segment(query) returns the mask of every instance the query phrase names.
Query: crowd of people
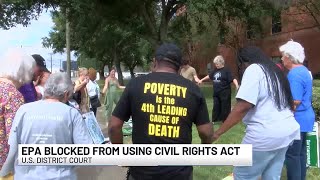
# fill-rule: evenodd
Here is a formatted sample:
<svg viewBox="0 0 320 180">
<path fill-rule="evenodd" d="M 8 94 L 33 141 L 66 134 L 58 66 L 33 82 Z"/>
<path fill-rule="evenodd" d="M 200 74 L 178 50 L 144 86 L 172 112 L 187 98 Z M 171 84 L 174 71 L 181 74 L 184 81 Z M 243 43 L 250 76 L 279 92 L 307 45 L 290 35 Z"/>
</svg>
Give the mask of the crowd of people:
<svg viewBox="0 0 320 180">
<path fill-rule="evenodd" d="M 303 65 L 305 58 L 304 48 L 297 42 L 291 40 L 279 47 L 279 51 L 282 55 L 282 67 L 276 64 L 258 47 L 250 46 L 240 49 L 237 58 L 244 68 L 244 73 L 240 85 L 229 69 L 225 66 L 225 60 L 221 55 L 217 56 L 212 60 L 216 68 L 201 80 L 188 60 L 182 58 L 182 52 L 175 44 L 165 43 L 158 47 L 152 62 L 152 73 L 132 79 L 126 86 L 121 86 L 115 76 L 116 70 L 111 69 L 101 92 L 96 80 L 97 71 L 92 68 L 79 68 L 77 81 L 73 82 L 67 74 L 61 72 L 52 74 L 46 67 L 44 58 L 37 54 L 30 56 L 16 50 L 9 52 L 1 58 L 0 77 L 0 177 L 19 179 L 77 179 L 74 167 L 68 166 L 17 166 L 18 144 L 92 144 L 93 141 L 83 119 L 82 115 L 92 111 L 96 117 L 98 108 L 102 106 L 100 102 L 101 94 L 106 95 L 104 100 L 108 132 L 112 144 L 123 144 L 123 134 L 122 129 L 125 122 L 132 119 L 132 143 L 137 144 L 192 144 L 192 125 L 195 124 L 202 144 L 211 144 L 226 132 L 241 121 L 247 126 L 242 143 L 253 145 L 253 162 L 252 166 L 234 168 L 234 180 L 255 180 L 259 178 L 274 180 L 280 179 L 282 168 L 286 164 L 288 180 L 304 180 L 306 176 L 306 133 L 311 131 L 315 120 L 315 116 L 312 106 L 312 76 L 307 68 Z M 163 179 L 177 180 L 184 179 L 193 179 L 193 166 L 161 166 L 159 167 L 129 167 L 127 179 L 132 180 Z M 171 121 L 166 123 L 150 121 L 150 117 L 156 115 L 158 111 L 144 111 L 143 104 L 149 104 L 183 108 L 185 112 L 181 114 L 164 114 L 172 119 L 180 119 L 176 122 Z M 200 89 L 199 85 L 210 78 L 213 85 L 213 100 L 214 104 L 211 119 L 209 115 L 206 100 Z M 231 108 L 232 82 L 236 89 L 236 104 Z M 158 87 L 169 85 L 171 95 L 165 95 Z M 222 121 L 221 125 L 215 132 L 213 129 L 213 122 Z M 125 89 L 121 96 L 117 90 Z M 164 100 L 169 97 L 174 101 L 168 102 Z M 288 69 L 288 74 L 284 73 L 283 68 Z M 150 84 L 158 84 L 151 89 Z M 157 133 L 161 128 L 166 130 Z M 113 104 L 117 105 L 113 111 Z"/>
</svg>

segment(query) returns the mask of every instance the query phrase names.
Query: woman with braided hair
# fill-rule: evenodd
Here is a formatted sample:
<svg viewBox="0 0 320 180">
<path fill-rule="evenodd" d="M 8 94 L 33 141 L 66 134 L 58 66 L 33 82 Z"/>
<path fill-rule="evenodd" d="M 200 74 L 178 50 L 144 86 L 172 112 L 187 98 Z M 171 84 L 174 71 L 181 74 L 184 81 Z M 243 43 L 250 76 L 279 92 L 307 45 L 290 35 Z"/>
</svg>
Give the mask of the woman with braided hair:
<svg viewBox="0 0 320 180">
<path fill-rule="evenodd" d="M 275 63 L 270 60 L 258 47 L 247 47 L 240 50 L 239 55 L 239 61 L 245 65 L 246 69 L 244 73 L 241 85 L 236 96 L 237 101 L 232 111 L 226 120 L 214 134 L 214 139 L 218 139 L 220 136 L 242 120 L 246 126 L 246 133 L 242 142 L 244 144 L 252 144 L 253 151 L 252 154 L 252 166 L 235 167 L 234 172 L 234 180 L 255 180 L 259 178 L 271 180 L 279 180 L 281 175 L 282 168 L 285 160 L 285 155 L 289 145 L 295 140 L 300 138 L 300 128 L 294 117 L 292 112 L 293 108 L 293 101 L 288 80 Z"/>
</svg>

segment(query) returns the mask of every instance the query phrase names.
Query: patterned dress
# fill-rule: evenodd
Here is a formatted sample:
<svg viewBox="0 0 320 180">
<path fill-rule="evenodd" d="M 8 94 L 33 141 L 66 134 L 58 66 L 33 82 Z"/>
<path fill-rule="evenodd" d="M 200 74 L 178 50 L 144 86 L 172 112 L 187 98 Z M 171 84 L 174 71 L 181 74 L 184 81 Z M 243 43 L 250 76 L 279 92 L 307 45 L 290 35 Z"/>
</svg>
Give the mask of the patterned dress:
<svg viewBox="0 0 320 180">
<path fill-rule="evenodd" d="M 1 168 L 5 161 L 9 150 L 8 140 L 10 131 L 15 114 L 19 108 L 20 106 L 24 104 L 24 98 L 22 94 L 17 90 L 15 86 L 11 84 L 6 82 L 0 81 L 0 168 Z"/>
</svg>

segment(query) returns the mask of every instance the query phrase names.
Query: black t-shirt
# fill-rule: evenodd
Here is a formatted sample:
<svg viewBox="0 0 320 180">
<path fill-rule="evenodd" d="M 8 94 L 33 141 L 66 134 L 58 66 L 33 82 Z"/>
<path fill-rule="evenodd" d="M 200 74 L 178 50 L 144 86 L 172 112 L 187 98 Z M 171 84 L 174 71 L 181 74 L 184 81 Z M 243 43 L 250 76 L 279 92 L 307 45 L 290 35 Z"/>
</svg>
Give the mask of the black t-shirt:
<svg viewBox="0 0 320 180">
<path fill-rule="evenodd" d="M 216 69 L 209 74 L 209 78 L 213 81 L 213 85 L 214 93 L 217 93 L 225 89 L 229 89 L 231 88 L 230 84 L 233 80 L 232 74 L 230 70 L 228 68 L 224 67 L 220 69 Z"/>
<path fill-rule="evenodd" d="M 132 116 L 133 127 L 132 140 L 134 144 L 191 144 L 192 140 L 192 124 L 200 125 L 205 124 L 210 122 L 205 98 L 197 85 L 177 74 L 160 72 L 156 72 L 150 74 L 132 79 L 127 86 L 120 99 L 113 113 L 114 116 L 126 121 Z M 186 179 L 192 173 L 192 167 L 188 166 L 163 166 L 159 167 L 131 167 L 130 172 L 135 179 L 143 180 L 150 179 L 155 179 L 159 178 L 164 180 L 169 179 Z"/>
</svg>

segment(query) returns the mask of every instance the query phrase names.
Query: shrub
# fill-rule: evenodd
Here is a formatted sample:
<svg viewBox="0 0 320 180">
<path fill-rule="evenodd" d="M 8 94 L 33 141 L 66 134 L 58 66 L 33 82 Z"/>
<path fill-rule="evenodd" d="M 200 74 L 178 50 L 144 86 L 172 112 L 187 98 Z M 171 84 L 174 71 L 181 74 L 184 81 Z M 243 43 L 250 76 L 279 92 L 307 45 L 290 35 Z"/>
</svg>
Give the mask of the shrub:
<svg viewBox="0 0 320 180">
<path fill-rule="evenodd" d="M 313 89 L 313 106 L 316 116 L 317 121 L 320 121 L 320 87 L 314 86 Z"/>
</svg>

